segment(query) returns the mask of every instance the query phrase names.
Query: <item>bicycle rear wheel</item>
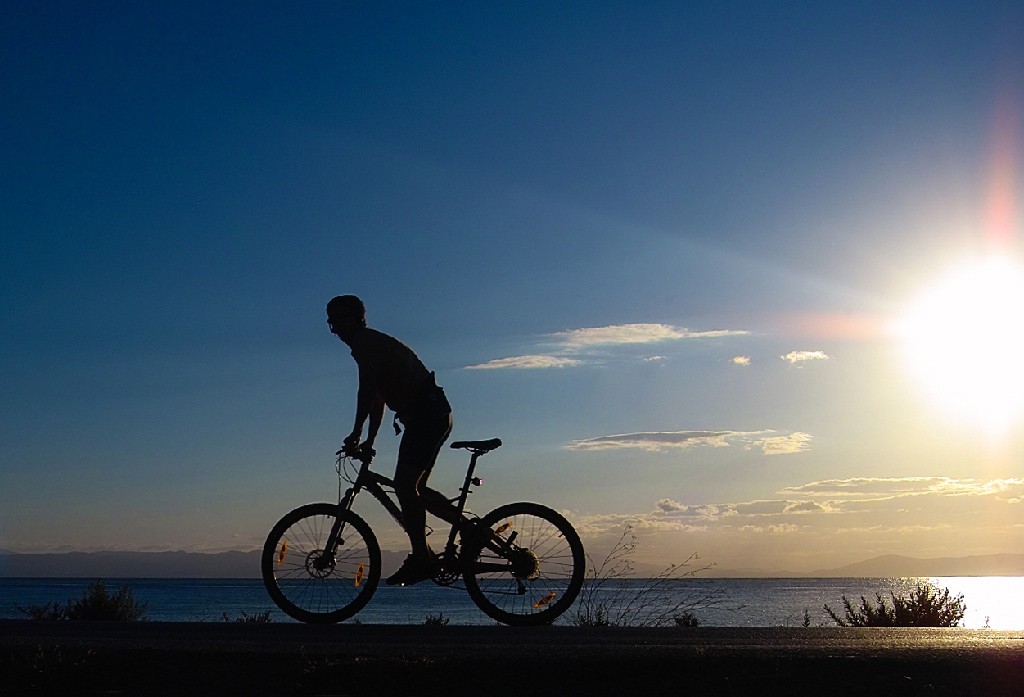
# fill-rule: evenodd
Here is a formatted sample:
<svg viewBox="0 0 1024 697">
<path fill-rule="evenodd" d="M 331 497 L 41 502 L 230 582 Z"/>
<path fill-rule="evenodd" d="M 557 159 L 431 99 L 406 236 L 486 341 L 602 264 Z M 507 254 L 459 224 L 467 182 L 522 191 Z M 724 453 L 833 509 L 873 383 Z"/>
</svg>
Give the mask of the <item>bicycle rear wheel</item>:
<svg viewBox="0 0 1024 697">
<path fill-rule="evenodd" d="M 319 503 L 302 506 L 285 515 L 274 527 L 267 538 L 261 557 L 261 573 L 267 591 L 276 604 L 291 617 L 307 623 L 332 623 L 348 619 L 362 609 L 371 598 L 378 584 L 381 572 L 381 556 L 378 543 L 371 529 L 363 519 L 351 511 L 340 511 L 337 504 Z M 333 557 L 324 550 L 333 525 L 339 517 L 344 526 Z"/>
<path fill-rule="evenodd" d="M 463 577 L 470 597 L 484 613 L 500 622 L 511 625 L 534 625 L 551 623 L 571 606 L 582 587 L 585 571 L 585 553 L 579 536 L 567 520 L 552 509 L 535 503 L 519 502 L 502 506 L 484 516 L 478 523 L 479 533 L 463 546 Z"/>
</svg>

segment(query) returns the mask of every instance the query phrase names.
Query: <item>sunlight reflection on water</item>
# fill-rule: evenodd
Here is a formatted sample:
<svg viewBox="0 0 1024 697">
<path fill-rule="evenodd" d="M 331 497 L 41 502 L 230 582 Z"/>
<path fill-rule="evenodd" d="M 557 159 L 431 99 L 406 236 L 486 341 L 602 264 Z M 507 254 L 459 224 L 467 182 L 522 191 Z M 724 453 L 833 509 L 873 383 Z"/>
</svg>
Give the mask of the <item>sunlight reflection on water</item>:
<svg viewBox="0 0 1024 697">
<path fill-rule="evenodd" d="M 1024 627 L 1024 603 L 1021 599 L 1024 595 L 1024 577 L 941 577 L 916 580 L 926 580 L 939 589 L 948 588 L 952 596 L 963 594 L 966 605 L 966 613 L 962 624 L 965 628 L 1018 629 Z"/>
</svg>

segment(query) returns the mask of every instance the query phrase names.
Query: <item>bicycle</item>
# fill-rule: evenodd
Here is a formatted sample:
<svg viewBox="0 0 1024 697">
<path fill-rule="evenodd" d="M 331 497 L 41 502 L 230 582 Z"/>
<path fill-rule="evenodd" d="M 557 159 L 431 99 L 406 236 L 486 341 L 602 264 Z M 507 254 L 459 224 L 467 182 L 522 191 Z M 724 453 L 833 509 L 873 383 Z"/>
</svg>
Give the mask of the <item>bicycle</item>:
<svg viewBox="0 0 1024 697">
<path fill-rule="evenodd" d="M 551 623 L 571 606 L 581 589 L 585 572 L 585 553 L 578 534 L 563 516 L 543 505 L 527 502 L 507 503 L 478 518 L 465 508 L 472 487 L 482 483 L 475 473 L 478 458 L 502 445 L 501 439 L 453 442 L 450 448 L 467 450 L 472 454 L 459 495 L 451 499 L 427 486 L 423 498 L 450 506 L 451 527 L 433 579 L 439 586 L 452 586 L 461 578 L 472 601 L 488 616 L 507 625 L 535 625 Z M 266 589 L 279 608 L 296 620 L 311 623 L 333 623 L 349 619 L 365 607 L 377 588 L 381 574 L 381 552 L 375 534 L 365 520 L 351 509 L 359 492 L 368 491 L 404 529 L 401 511 L 396 499 L 392 480 L 369 469 L 372 456 L 343 450 L 337 452 L 336 469 L 339 479 L 338 503 L 309 503 L 286 514 L 271 530 L 261 554 L 261 573 Z M 351 485 L 343 494 L 343 480 Z"/>
</svg>

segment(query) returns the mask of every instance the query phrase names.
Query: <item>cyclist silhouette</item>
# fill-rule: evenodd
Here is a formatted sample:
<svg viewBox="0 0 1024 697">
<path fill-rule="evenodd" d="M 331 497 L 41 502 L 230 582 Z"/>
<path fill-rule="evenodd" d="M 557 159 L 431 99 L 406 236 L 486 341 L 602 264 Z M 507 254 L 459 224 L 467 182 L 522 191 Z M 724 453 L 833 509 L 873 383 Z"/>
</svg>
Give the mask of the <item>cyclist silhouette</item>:
<svg viewBox="0 0 1024 697">
<path fill-rule="evenodd" d="M 434 373 L 429 371 L 411 349 L 393 337 L 366 326 L 364 303 L 354 294 L 334 297 L 327 305 L 328 324 L 332 333 L 349 346 L 358 368 L 359 383 L 354 429 L 344 440 L 344 449 L 372 457 L 374 442 L 383 419 L 385 406 L 392 410 L 405 429 L 399 448 L 394 478 L 395 489 L 411 546 L 411 553 L 397 572 L 387 579 L 388 585 L 408 585 L 434 577 L 437 563 L 426 541 L 426 510 L 449 520 L 452 510 L 447 501 L 425 501 L 422 493 L 440 450 L 452 430 L 451 407 L 441 388 L 436 385 Z M 363 429 L 368 420 L 366 439 L 362 440 Z"/>
</svg>

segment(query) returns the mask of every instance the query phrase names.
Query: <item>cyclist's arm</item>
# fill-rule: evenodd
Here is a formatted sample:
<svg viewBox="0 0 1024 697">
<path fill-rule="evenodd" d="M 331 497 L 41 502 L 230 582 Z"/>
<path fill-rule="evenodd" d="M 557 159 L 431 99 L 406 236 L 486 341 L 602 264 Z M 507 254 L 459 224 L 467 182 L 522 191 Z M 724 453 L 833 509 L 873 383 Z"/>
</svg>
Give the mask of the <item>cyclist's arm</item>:
<svg viewBox="0 0 1024 697">
<path fill-rule="evenodd" d="M 377 388 L 372 372 L 360 366 L 359 375 L 359 385 L 355 421 L 352 433 L 346 440 L 356 444 L 360 442 L 364 423 L 369 419 L 369 422 L 365 444 L 372 447 L 382 421 L 385 405 L 384 399 Z"/>
<path fill-rule="evenodd" d="M 378 394 L 372 403 L 369 412 L 369 422 L 367 430 L 367 437 L 365 443 L 367 447 L 372 447 L 383 419 L 385 407 L 385 400 Z"/>
</svg>

